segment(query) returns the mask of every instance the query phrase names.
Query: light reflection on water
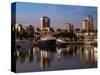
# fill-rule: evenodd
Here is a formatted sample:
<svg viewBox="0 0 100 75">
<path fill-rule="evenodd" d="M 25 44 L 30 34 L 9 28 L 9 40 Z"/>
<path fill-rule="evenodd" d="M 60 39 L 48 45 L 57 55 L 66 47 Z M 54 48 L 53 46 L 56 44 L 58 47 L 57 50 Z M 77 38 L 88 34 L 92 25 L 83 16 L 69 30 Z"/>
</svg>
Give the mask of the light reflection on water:
<svg viewBox="0 0 100 75">
<path fill-rule="evenodd" d="M 22 47 L 16 50 L 16 72 L 31 72 L 38 71 L 53 70 L 58 70 L 73 69 L 91 68 L 96 68 L 97 66 L 97 48 L 96 46 L 86 45 L 68 45 L 64 48 L 57 47 L 55 48 L 47 48 L 43 49 L 43 48 L 41 49 L 37 47 Z"/>
</svg>

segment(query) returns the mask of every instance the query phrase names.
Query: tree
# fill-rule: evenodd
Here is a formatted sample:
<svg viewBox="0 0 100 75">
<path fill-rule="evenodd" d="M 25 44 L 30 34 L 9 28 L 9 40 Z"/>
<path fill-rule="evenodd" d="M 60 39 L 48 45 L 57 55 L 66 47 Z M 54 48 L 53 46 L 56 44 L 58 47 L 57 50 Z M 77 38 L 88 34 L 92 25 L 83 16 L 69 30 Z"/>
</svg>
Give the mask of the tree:
<svg viewBox="0 0 100 75">
<path fill-rule="evenodd" d="M 78 32 L 81 30 L 78 28 L 76 28 L 75 31 Z"/>
<path fill-rule="evenodd" d="M 39 27 L 35 30 L 38 32 L 40 32 L 41 31 Z"/>
<path fill-rule="evenodd" d="M 57 32 L 60 32 L 61 30 L 62 29 L 57 29 Z"/>
<path fill-rule="evenodd" d="M 50 28 L 51 33 L 52 32 L 55 32 L 53 28 Z"/>
<path fill-rule="evenodd" d="M 34 27 L 31 25 L 30 25 L 26 27 L 26 31 L 28 38 L 33 38 L 34 36 Z"/>
</svg>

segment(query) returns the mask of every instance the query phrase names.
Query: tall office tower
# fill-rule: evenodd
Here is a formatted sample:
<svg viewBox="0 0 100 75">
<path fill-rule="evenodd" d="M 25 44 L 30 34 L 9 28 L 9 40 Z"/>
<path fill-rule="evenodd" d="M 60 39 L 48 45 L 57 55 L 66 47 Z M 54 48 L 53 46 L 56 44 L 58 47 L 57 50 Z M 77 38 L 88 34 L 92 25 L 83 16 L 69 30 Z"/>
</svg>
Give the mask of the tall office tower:
<svg viewBox="0 0 100 75">
<path fill-rule="evenodd" d="M 81 31 L 85 31 L 85 32 L 89 31 L 88 20 L 83 20 L 81 24 L 81 28 L 80 26 Z"/>
<path fill-rule="evenodd" d="M 50 18 L 45 16 L 41 17 L 40 21 L 41 19 L 41 26 L 40 27 L 41 31 L 46 31 L 44 30 L 48 31 L 50 27 Z"/>
<path fill-rule="evenodd" d="M 74 30 L 74 26 L 69 23 L 65 23 L 63 29 L 63 30 L 67 30 L 68 32 L 72 32 Z"/>
<path fill-rule="evenodd" d="M 85 20 L 82 21 L 80 29 L 82 30 L 80 31 L 84 31 L 88 32 L 93 30 L 93 17 L 89 15 L 90 16 L 86 16 Z"/>
<path fill-rule="evenodd" d="M 88 21 L 89 30 L 92 31 L 93 29 L 93 17 L 89 15 L 87 16 L 86 16 L 85 20 L 89 20 Z"/>
</svg>

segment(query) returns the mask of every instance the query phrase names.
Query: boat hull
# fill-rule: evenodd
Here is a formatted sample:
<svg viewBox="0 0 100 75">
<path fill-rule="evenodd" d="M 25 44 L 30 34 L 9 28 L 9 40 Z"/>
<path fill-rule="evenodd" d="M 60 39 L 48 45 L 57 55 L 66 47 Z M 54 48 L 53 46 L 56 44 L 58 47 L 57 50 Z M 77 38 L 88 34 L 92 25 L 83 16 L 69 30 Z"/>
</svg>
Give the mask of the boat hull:
<svg viewBox="0 0 100 75">
<path fill-rule="evenodd" d="M 44 48 L 55 47 L 56 45 L 56 40 L 42 40 L 38 42 L 38 44 L 40 48 Z"/>
</svg>

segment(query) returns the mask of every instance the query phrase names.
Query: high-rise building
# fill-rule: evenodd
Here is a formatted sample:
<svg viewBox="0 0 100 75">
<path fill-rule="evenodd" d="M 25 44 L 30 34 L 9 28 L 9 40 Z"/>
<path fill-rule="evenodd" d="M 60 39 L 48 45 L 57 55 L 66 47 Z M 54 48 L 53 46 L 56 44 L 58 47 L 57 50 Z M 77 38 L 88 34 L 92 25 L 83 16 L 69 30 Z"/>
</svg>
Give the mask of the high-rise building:
<svg viewBox="0 0 100 75">
<path fill-rule="evenodd" d="M 24 31 L 23 30 L 23 28 L 21 24 L 15 24 L 14 26 L 13 24 L 12 30 L 18 32 Z"/>
<path fill-rule="evenodd" d="M 93 17 L 89 15 L 90 16 L 86 16 L 85 20 L 82 21 L 80 29 L 82 30 L 80 31 L 83 31 L 88 32 L 93 30 Z"/>
<path fill-rule="evenodd" d="M 93 30 L 93 17 L 89 15 L 84 19 L 87 20 L 88 20 L 89 29 L 90 31 Z"/>
<path fill-rule="evenodd" d="M 69 23 L 65 23 L 63 29 L 64 30 L 68 30 L 66 31 L 70 32 L 74 30 L 74 26 Z"/>
<path fill-rule="evenodd" d="M 20 39 L 24 37 L 23 35 L 25 32 L 25 30 L 21 24 L 14 24 L 14 26 L 13 24 L 11 28 L 13 29 L 11 29 L 13 36 L 16 36 L 18 40 L 19 39 Z"/>
<path fill-rule="evenodd" d="M 82 31 L 88 31 L 89 30 L 88 21 L 89 20 L 83 20 L 81 24 L 81 28 L 80 26 L 81 30 Z"/>
<path fill-rule="evenodd" d="M 48 31 L 50 27 L 50 18 L 45 16 L 41 17 L 41 26 L 40 27 L 41 31 L 47 30 Z"/>
</svg>

